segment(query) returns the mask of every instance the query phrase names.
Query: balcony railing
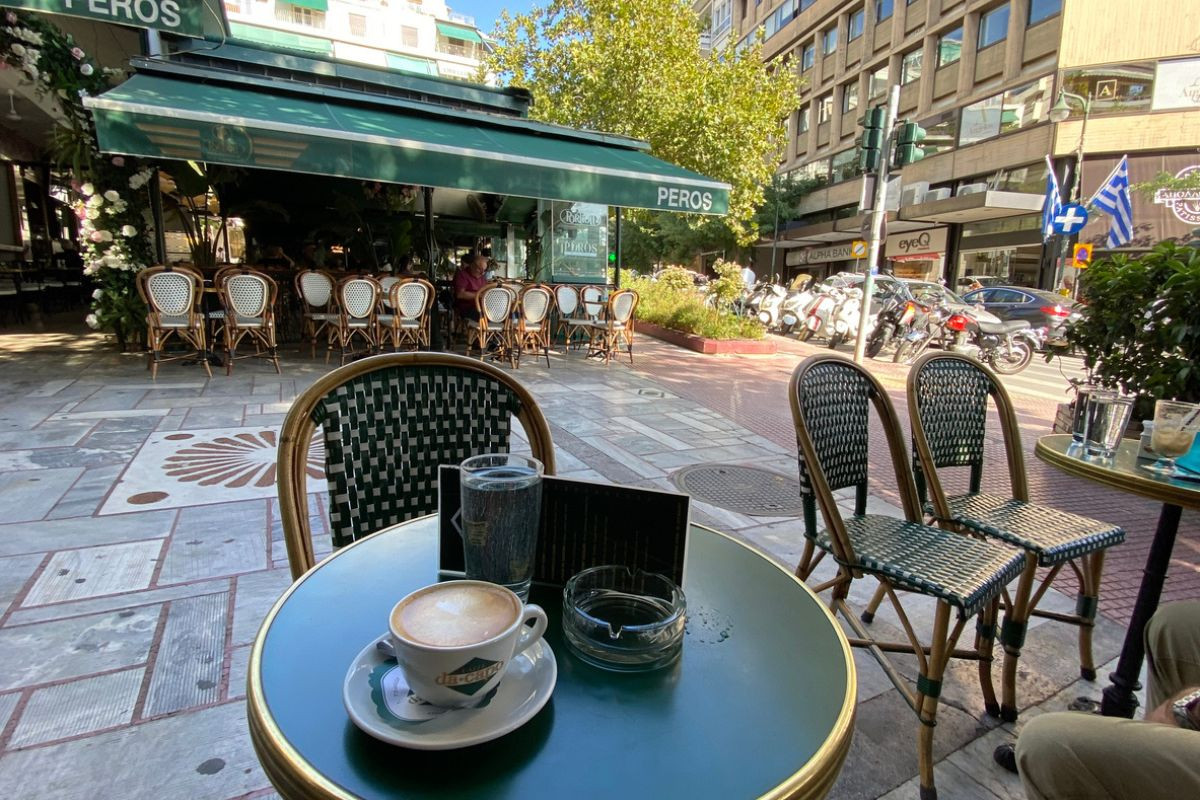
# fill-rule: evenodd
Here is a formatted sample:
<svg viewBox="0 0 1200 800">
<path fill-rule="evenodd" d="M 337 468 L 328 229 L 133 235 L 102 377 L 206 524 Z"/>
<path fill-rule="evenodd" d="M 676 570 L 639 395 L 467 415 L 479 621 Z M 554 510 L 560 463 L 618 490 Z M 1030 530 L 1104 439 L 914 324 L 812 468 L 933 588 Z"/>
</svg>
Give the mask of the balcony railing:
<svg viewBox="0 0 1200 800">
<path fill-rule="evenodd" d="M 467 25 L 474 28 L 476 24 L 474 16 L 466 15 L 451 11 L 448 11 L 448 17 L 449 21 Z"/>
</svg>

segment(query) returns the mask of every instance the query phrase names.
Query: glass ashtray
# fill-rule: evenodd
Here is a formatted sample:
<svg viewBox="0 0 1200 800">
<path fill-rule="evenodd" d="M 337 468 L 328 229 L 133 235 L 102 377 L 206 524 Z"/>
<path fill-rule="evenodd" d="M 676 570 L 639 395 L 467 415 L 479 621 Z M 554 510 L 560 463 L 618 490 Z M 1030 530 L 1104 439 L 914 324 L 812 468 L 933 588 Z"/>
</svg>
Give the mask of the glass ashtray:
<svg viewBox="0 0 1200 800">
<path fill-rule="evenodd" d="M 648 671 L 668 665 L 677 659 L 682 647 L 686 618 L 686 601 L 683 590 L 663 575 L 623 566 L 599 566 L 582 571 L 567 582 L 563 594 L 563 631 L 569 647 L 581 659 L 595 666 L 614 671 Z"/>
</svg>

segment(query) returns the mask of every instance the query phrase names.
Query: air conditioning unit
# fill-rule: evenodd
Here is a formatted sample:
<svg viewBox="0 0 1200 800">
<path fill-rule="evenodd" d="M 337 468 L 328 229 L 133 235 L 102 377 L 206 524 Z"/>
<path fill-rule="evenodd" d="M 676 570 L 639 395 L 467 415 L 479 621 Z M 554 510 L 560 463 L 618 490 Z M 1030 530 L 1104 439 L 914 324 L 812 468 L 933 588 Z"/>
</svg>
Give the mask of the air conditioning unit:
<svg viewBox="0 0 1200 800">
<path fill-rule="evenodd" d="M 988 184 L 985 182 L 978 182 L 960 186 L 957 192 L 957 196 L 963 196 L 971 194 L 982 193 L 988 191 Z"/>
<path fill-rule="evenodd" d="M 929 190 L 925 195 L 924 202 L 929 202 L 948 199 L 951 195 L 951 189 L 947 187 Z"/>
<path fill-rule="evenodd" d="M 902 190 L 900 201 L 901 207 L 919 204 L 925 201 L 929 188 L 929 182 L 924 181 L 905 184 Z"/>
</svg>

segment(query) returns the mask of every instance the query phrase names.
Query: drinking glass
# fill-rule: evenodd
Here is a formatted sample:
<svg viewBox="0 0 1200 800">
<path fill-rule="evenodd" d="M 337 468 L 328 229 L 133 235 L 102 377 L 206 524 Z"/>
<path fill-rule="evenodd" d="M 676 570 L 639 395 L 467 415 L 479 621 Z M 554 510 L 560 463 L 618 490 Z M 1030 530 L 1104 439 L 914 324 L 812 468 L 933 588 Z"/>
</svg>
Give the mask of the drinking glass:
<svg viewBox="0 0 1200 800">
<path fill-rule="evenodd" d="M 537 536 L 540 522 L 543 464 L 531 457 L 503 453 L 479 455 L 465 460 L 461 465 L 461 515 L 466 578 L 496 583 L 514 591 L 523 602 L 527 601 L 532 577 Z"/>
<path fill-rule="evenodd" d="M 1151 447 L 1159 457 L 1157 461 L 1145 468 L 1161 474 L 1173 474 L 1175 470 L 1175 459 L 1187 453 L 1191 447 L 1195 436 L 1200 427 L 1200 405 L 1162 400 L 1156 402 L 1153 429 L 1151 439 Z"/>
<path fill-rule="evenodd" d="M 1132 412 L 1133 397 L 1118 396 L 1114 391 L 1092 393 L 1089 397 L 1088 427 L 1085 442 L 1085 449 L 1088 455 L 1107 457 L 1114 456 Z"/>
<path fill-rule="evenodd" d="M 1072 439 L 1075 444 L 1083 446 L 1086 440 L 1091 416 L 1094 412 L 1093 397 L 1107 394 L 1115 396 L 1115 392 L 1102 389 L 1093 385 L 1084 385 L 1077 390 L 1072 421 Z"/>
</svg>

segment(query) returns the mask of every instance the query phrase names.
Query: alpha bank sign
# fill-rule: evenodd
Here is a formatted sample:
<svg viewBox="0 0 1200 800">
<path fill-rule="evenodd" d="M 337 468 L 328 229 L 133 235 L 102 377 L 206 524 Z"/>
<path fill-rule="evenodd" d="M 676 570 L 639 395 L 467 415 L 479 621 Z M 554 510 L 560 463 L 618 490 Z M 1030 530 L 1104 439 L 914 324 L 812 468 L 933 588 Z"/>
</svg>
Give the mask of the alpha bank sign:
<svg viewBox="0 0 1200 800">
<path fill-rule="evenodd" d="M 203 37 L 203 15 L 206 9 L 205 0 L 0 0 L 0 6 L 11 7 L 83 18 L 100 21 L 150 29 L 191 37 Z"/>
<path fill-rule="evenodd" d="M 1180 221 L 1193 226 L 1200 225 L 1200 190 L 1194 189 L 1179 190 L 1159 189 L 1155 193 L 1153 202 L 1165 205 Z M 1176 174 L 1177 180 L 1196 173 L 1200 173 L 1200 165 L 1194 165 L 1185 168 Z"/>
</svg>

